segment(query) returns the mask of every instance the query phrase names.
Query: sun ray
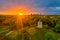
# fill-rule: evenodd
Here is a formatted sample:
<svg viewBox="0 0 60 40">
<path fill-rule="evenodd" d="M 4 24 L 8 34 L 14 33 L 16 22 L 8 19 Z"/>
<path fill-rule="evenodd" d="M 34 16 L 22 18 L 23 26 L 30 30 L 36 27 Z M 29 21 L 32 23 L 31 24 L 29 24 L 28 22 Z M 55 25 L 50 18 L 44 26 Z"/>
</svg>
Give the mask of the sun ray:
<svg viewBox="0 0 60 40">
<path fill-rule="evenodd" d="M 19 15 L 23 15 L 23 13 L 19 13 Z"/>
</svg>

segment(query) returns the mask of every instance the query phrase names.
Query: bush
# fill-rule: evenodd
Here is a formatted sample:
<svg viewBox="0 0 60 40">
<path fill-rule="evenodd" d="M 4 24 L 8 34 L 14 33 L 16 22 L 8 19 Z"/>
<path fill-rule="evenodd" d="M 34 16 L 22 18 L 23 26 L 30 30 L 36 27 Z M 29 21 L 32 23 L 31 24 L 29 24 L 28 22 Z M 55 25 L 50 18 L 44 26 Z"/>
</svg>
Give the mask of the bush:
<svg viewBox="0 0 60 40">
<path fill-rule="evenodd" d="M 44 28 L 48 29 L 50 27 L 47 25 L 43 25 Z"/>
<path fill-rule="evenodd" d="M 21 32 L 20 34 L 18 31 L 14 31 L 11 33 L 7 36 L 6 35 L 6 40 L 21 40 L 22 38 Z"/>
<path fill-rule="evenodd" d="M 24 30 L 23 32 L 24 40 L 30 40 L 30 36 L 28 32 Z"/>
<path fill-rule="evenodd" d="M 55 28 L 56 32 L 59 32 L 60 34 L 60 25 L 58 24 L 56 24 Z"/>
<path fill-rule="evenodd" d="M 46 31 L 44 37 L 45 35 L 45 40 L 56 40 L 55 33 L 51 30 L 47 30 L 49 31 Z"/>
</svg>

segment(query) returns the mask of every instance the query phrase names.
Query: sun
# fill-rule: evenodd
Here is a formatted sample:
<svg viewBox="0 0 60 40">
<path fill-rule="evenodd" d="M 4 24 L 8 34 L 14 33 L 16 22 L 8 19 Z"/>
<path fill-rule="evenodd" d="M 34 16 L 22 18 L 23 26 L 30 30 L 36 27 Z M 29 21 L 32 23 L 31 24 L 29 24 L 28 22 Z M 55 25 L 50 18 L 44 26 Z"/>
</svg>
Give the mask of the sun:
<svg viewBox="0 0 60 40">
<path fill-rule="evenodd" d="M 19 15 L 23 15 L 23 13 L 19 13 Z"/>
</svg>

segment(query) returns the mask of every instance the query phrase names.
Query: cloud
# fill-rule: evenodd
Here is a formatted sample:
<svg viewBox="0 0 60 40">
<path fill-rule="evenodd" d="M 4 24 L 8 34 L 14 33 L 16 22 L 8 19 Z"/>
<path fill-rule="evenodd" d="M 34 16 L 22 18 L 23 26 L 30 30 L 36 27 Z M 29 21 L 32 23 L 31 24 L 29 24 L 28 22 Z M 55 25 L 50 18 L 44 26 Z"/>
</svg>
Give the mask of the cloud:
<svg viewBox="0 0 60 40">
<path fill-rule="evenodd" d="M 45 11 L 46 13 L 51 15 L 52 14 L 56 15 L 59 14 L 60 16 L 60 9 L 58 9 L 55 7 L 47 7 L 49 8 L 45 8 Z"/>
<path fill-rule="evenodd" d="M 60 10 L 60 7 L 56 7 L 56 9 Z"/>
<path fill-rule="evenodd" d="M 34 12 L 32 11 L 37 12 L 43 13 L 43 12 L 48 14 L 52 14 L 56 13 L 54 14 L 58 13 L 59 15 L 60 11 L 60 0 L 0 0 L 0 11 L 2 11 L 6 9 L 7 10 L 12 7 L 14 7 L 18 5 L 19 6 L 24 5 L 26 8 L 28 6 L 30 9 L 30 11 Z"/>
</svg>

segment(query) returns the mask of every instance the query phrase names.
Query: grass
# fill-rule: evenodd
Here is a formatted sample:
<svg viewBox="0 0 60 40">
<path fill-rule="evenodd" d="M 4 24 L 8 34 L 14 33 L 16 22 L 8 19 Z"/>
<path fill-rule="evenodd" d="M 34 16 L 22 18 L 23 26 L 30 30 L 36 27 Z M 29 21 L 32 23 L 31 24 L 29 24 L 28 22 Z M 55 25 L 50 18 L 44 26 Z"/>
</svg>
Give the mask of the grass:
<svg viewBox="0 0 60 40">
<path fill-rule="evenodd" d="M 23 38 L 22 35 L 22 33 L 24 29 L 25 32 L 23 33 L 25 36 L 23 37 L 25 37 L 24 40 L 45 40 L 45 33 L 48 29 L 44 28 L 40 28 L 32 27 L 26 27 L 23 29 L 22 31 L 21 29 L 17 31 L 18 30 L 13 30 L 13 32 L 8 36 L 5 37 L 8 38 L 6 37 L 10 38 L 7 40 L 15 40 L 19 39 Z M 0 34 L 0 39 L 2 35 L 3 37 L 6 33 L 10 32 L 5 30 L 10 28 L 7 27 L 9 26 L 4 26 L 6 27 L 0 27 L 0 32 L 3 31 L 7 31 Z M 55 33 L 56 39 L 59 40 L 60 40 L 60 34 L 59 33 Z M 50 30 L 52 31 L 52 29 L 49 29 Z M 15 38 L 16 38 L 17 39 L 15 39 Z M 5 40 L 5 39 L 4 38 L 4 40 Z"/>
</svg>

